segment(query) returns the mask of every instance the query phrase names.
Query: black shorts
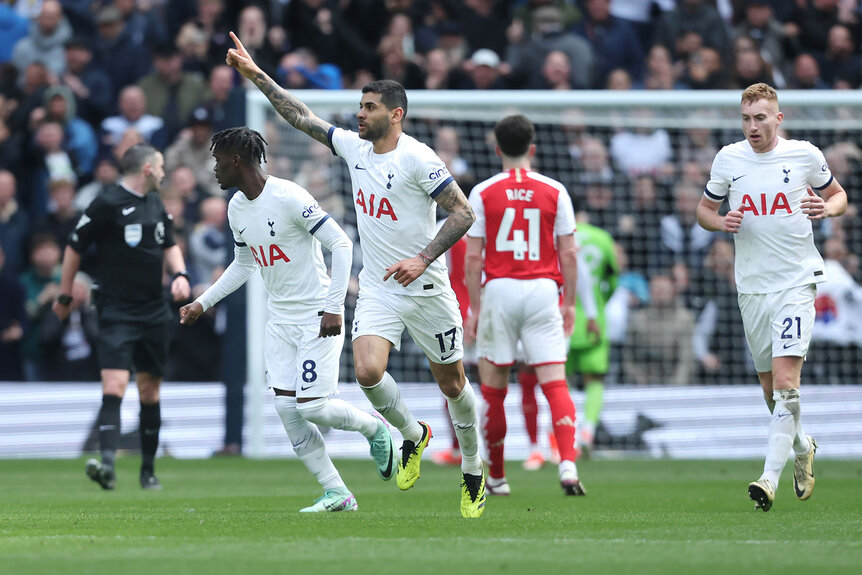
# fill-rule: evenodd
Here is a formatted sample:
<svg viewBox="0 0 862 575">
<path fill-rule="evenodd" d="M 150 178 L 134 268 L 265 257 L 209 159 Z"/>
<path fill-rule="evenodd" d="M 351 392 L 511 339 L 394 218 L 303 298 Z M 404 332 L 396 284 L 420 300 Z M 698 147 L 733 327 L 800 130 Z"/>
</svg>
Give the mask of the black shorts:
<svg viewBox="0 0 862 575">
<path fill-rule="evenodd" d="M 148 373 L 156 377 L 163 376 L 168 353 L 169 339 L 169 326 L 168 322 L 152 323 L 128 322 L 100 323 L 98 341 L 98 356 L 101 369 L 120 369 Z"/>
</svg>

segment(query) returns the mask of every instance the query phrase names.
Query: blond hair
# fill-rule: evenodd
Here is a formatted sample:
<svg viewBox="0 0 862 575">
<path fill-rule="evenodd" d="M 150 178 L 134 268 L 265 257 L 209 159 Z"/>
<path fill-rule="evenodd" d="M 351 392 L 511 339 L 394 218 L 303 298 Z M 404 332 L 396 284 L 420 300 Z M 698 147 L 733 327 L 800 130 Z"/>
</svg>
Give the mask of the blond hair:
<svg viewBox="0 0 862 575">
<path fill-rule="evenodd" d="M 776 90 L 767 84 L 763 83 L 758 83 L 749 86 L 742 92 L 741 103 L 746 104 L 744 103 L 752 104 L 760 100 L 765 100 L 769 102 L 774 102 L 777 107 L 778 103 L 778 98 Z"/>
</svg>

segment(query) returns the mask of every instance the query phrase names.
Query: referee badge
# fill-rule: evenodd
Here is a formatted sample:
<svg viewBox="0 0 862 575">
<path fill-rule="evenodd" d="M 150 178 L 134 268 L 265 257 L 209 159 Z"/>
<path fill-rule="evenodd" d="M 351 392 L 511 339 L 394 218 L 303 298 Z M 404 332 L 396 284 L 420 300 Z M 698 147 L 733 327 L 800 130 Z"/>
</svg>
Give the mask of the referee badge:
<svg viewBox="0 0 862 575">
<path fill-rule="evenodd" d="M 134 247 L 138 246 L 142 238 L 142 224 L 139 223 L 135 224 L 129 224 L 124 227 L 124 237 L 125 241 L 130 247 Z"/>
</svg>

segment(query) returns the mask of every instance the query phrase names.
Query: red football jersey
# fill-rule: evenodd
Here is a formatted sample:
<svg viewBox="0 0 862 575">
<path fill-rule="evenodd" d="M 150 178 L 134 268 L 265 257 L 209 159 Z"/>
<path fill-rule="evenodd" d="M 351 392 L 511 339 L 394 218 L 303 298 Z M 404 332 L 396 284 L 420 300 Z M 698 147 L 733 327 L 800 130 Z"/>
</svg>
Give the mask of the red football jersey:
<svg viewBox="0 0 862 575">
<path fill-rule="evenodd" d="M 466 242 L 463 237 L 447 251 L 447 265 L 449 272 L 450 282 L 459 304 L 462 321 L 466 321 L 470 305 L 469 295 L 466 284 L 465 271 Z"/>
<path fill-rule="evenodd" d="M 532 171 L 513 169 L 483 181 L 473 189 L 470 199 L 478 218 L 468 235 L 485 238 L 484 281 L 500 278 L 531 279 L 550 278 L 562 285 L 563 279 L 559 266 L 556 245 L 556 236 L 575 232 L 573 208 L 565 186 L 557 181 Z"/>
</svg>

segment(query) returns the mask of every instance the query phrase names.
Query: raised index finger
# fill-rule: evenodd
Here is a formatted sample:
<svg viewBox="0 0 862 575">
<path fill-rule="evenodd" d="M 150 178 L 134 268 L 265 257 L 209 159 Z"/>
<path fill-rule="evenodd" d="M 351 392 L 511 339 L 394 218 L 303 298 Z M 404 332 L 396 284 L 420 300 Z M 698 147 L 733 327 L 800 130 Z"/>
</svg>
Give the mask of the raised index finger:
<svg viewBox="0 0 862 575">
<path fill-rule="evenodd" d="M 237 50 L 245 55 L 247 52 L 242 43 L 233 31 L 229 31 L 229 35 L 234 42 Z"/>
</svg>

